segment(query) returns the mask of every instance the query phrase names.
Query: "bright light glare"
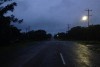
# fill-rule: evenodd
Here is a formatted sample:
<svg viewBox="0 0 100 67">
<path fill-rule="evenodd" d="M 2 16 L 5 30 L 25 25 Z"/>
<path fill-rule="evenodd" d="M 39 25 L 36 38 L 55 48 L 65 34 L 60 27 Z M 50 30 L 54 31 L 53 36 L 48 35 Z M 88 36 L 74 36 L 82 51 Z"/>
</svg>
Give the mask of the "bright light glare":
<svg viewBox="0 0 100 67">
<path fill-rule="evenodd" d="M 59 35 L 56 36 L 59 37 Z"/>
<path fill-rule="evenodd" d="M 82 19 L 84 21 L 88 20 L 88 17 L 87 16 L 83 16 Z"/>
</svg>

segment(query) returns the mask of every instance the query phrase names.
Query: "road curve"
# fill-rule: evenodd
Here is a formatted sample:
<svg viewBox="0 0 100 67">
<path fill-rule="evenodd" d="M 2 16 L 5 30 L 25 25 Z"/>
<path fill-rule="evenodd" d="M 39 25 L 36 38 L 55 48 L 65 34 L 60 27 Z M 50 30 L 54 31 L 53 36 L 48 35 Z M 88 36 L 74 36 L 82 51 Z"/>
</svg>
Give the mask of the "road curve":
<svg viewBox="0 0 100 67">
<path fill-rule="evenodd" d="M 78 44 L 74 42 L 68 41 L 42 41 L 44 42 L 40 42 L 35 45 L 28 46 L 24 48 L 18 48 L 11 52 L 9 52 L 9 51 L 2 54 L 1 57 L 0 63 L 0 67 L 100 67 L 98 66 L 94 66 L 96 65 L 91 62 L 93 57 L 93 56 L 86 46 Z"/>
</svg>

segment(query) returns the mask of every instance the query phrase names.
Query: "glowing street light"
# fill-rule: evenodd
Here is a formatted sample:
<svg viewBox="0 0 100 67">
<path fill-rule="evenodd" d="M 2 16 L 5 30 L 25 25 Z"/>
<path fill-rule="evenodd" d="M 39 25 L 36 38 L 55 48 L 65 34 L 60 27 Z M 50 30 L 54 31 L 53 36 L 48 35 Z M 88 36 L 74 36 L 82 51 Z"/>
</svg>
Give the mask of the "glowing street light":
<svg viewBox="0 0 100 67">
<path fill-rule="evenodd" d="M 87 21 L 88 20 L 88 16 L 83 16 L 82 19 L 83 21 Z"/>
<path fill-rule="evenodd" d="M 56 36 L 59 37 L 59 35 Z"/>
</svg>

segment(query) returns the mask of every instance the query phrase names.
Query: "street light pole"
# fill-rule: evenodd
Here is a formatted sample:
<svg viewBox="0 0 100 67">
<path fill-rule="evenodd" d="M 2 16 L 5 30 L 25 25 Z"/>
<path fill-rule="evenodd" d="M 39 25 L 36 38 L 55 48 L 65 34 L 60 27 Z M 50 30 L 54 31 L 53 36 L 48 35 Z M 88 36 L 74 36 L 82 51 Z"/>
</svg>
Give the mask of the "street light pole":
<svg viewBox="0 0 100 67">
<path fill-rule="evenodd" d="M 88 18 L 88 28 L 90 24 L 90 16 L 93 16 L 89 14 L 91 13 L 90 12 L 93 10 L 88 9 L 86 10 L 84 10 L 88 12 L 88 16 L 87 14 Z"/>
<path fill-rule="evenodd" d="M 70 29 L 70 24 L 67 24 L 68 28 L 68 32 Z"/>
</svg>

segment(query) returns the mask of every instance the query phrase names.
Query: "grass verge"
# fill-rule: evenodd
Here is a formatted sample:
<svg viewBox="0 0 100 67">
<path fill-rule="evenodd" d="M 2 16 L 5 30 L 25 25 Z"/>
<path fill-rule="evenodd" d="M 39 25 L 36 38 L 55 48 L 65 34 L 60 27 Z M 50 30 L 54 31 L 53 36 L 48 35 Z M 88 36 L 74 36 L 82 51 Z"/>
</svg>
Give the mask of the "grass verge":
<svg viewBox="0 0 100 67">
<path fill-rule="evenodd" d="M 77 43 L 87 46 L 89 49 L 97 53 L 100 53 L 100 42 L 98 41 L 78 41 Z"/>
</svg>

